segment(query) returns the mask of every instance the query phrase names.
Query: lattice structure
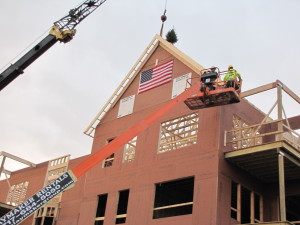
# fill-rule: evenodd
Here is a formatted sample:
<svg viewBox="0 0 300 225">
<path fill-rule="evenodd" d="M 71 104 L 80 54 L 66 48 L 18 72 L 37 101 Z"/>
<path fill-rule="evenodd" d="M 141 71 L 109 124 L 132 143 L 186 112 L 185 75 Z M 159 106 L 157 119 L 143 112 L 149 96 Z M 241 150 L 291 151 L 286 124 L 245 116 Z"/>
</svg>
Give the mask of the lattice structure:
<svg viewBox="0 0 300 225">
<path fill-rule="evenodd" d="M 135 137 L 125 145 L 124 150 L 123 159 L 123 163 L 125 162 L 129 162 L 134 160 L 135 156 L 136 145 L 137 141 L 137 137 Z"/>
<path fill-rule="evenodd" d="M 25 199 L 26 194 L 29 183 L 30 182 L 26 181 L 21 183 L 13 185 L 12 185 L 9 191 L 7 198 L 6 203 L 11 205 L 16 206 L 22 203 Z"/>
<path fill-rule="evenodd" d="M 187 115 L 171 120 L 164 122 L 161 124 L 160 135 L 160 139 L 158 153 L 162 153 L 191 145 L 196 144 L 197 140 L 198 126 L 198 122 L 199 118 L 198 113 L 194 113 Z"/>
<path fill-rule="evenodd" d="M 232 141 L 238 140 L 239 139 L 243 139 L 232 143 L 234 144 L 233 145 L 233 149 L 237 149 L 246 148 L 253 146 L 262 144 L 262 137 L 256 137 L 254 136 L 261 134 L 255 130 L 258 128 L 247 128 L 249 125 L 243 120 L 239 117 L 235 115 L 233 117 L 233 128 L 238 130 L 232 133 Z M 242 138 L 246 138 L 249 137 L 249 139 L 244 139 Z"/>
</svg>

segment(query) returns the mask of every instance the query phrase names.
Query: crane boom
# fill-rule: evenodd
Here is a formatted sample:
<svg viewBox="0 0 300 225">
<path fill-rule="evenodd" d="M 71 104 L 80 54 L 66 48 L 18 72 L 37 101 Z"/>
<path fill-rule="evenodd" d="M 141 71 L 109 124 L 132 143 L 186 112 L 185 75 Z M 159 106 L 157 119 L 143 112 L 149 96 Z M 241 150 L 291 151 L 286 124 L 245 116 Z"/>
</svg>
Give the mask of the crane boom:
<svg viewBox="0 0 300 225">
<path fill-rule="evenodd" d="M 27 67 L 44 53 L 50 48 L 58 41 L 66 43 L 72 39 L 76 32 L 75 28 L 78 24 L 95 10 L 107 0 L 85 0 L 82 4 L 75 8 L 70 10 L 67 16 L 62 17 L 61 19 L 55 22 L 48 35 L 36 45 L 32 48 L 19 59 L 2 72 L 0 74 L 0 91 L 21 74 L 22 74 Z"/>
</svg>

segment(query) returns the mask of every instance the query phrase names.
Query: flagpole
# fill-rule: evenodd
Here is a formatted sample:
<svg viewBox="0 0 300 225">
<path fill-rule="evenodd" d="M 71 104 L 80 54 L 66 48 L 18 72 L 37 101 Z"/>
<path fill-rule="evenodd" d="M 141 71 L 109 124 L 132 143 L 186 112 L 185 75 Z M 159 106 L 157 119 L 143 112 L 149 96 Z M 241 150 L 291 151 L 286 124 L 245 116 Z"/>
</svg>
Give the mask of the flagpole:
<svg viewBox="0 0 300 225">
<path fill-rule="evenodd" d="M 167 16 L 165 15 L 166 13 L 167 0 L 166 0 L 165 4 L 165 8 L 164 13 L 161 17 L 162 24 L 160 32 L 160 36 L 162 37 L 163 30 L 164 24 L 164 23 L 167 19 Z"/>
</svg>

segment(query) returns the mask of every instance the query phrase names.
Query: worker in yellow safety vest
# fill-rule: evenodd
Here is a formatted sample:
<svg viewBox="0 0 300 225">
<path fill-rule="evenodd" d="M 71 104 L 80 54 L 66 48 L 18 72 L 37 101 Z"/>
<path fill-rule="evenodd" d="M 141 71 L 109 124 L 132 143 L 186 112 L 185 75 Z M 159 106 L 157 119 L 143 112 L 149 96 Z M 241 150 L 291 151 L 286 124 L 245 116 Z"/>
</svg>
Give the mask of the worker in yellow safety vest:
<svg viewBox="0 0 300 225">
<path fill-rule="evenodd" d="M 232 65 L 231 64 L 228 68 L 228 72 L 226 74 L 224 78 L 224 81 L 226 81 L 226 87 L 235 87 L 235 89 L 239 89 L 239 85 L 241 81 L 241 77 L 239 73 L 235 70 L 235 68 L 234 70 Z"/>
</svg>

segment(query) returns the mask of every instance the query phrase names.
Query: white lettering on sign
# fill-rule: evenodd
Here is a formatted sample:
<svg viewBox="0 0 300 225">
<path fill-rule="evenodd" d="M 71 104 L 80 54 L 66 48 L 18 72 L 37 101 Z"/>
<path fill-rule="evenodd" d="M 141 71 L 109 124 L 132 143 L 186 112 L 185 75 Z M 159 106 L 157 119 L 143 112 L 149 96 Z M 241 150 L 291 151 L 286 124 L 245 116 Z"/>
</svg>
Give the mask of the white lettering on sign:
<svg viewBox="0 0 300 225">
<path fill-rule="evenodd" d="M 74 183 L 74 181 L 68 172 L 67 172 L 57 179 L 45 187 L 27 200 L 17 207 L 6 214 L 2 217 L 0 219 L 0 225 L 17 225 L 45 204 L 54 197 L 60 193 L 68 187 Z"/>
</svg>

